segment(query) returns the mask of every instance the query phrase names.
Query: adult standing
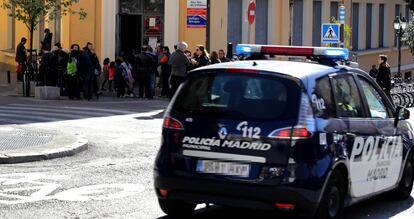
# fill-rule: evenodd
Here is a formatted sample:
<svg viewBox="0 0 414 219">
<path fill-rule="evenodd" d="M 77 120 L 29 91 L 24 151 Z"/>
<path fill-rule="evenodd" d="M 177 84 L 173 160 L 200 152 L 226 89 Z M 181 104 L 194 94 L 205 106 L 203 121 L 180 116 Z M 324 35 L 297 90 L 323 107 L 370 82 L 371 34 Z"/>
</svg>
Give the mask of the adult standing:
<svg viewBox="0 0 414 219">
<path fill-rule="evenodd" d="M 80 49 L 79 45 L 75 44 L 74 43 L 71 47 L 71 51 L 70 51 L 68 60 L 66 73 L 67 89 L 69 99 L 73 100 L 74 99 L 81 99 L 80 97 L 80 93 L 79 86 L 80 88 L 79 82 L 78 63 L 78 59 L 81 52 Z"/>
<path fill-rule="evenodd" d="M 386 55 L 380 55 L 379 58 L 379 65 L 378 74 L 376 80 L 379 85 L 390 98 L 391 82 L 391 75 L 390 66 L 387 61 L 388 59 Z"/>
<path fill-rule="evenodd" d="M 52 43 L 53 33 L 50 32 L 50 29 L 46 28 L 44 31 L 44 38 L 42 42 L 43 47 L 44 46 L 43 50 L 50 51 L 51 51 L 51 47 Z"/>
<path fill-rule="evenodd" d="M 211 64 L 216 64 L 221 63 L 220 59 L 219 58 L 218 53 L 215 51 L 214 50 L 211 54 Z"/>
<path fill-rule="evenodd" d="M 57 85 L 58 71 L 58 59 L 56 55 L 54 53 L 55 51 L 52 52 L 47 50 L 45 47 L 42 52 L 41 63 L 40 61 L 39 71 L 40 75 L 39 73 L 40 78 L 38 79 L 42 81 L 41 85 L 45 86 L 55 86 Z"/>
<path fill-rule="evenodd" d="M 24 72 L 26 68 L 27 56 L 27 52 L 25 46 L 26 42 L 27 44 L 27 39 L 24 37 L 22 37 L 20 42 L 17 47 L 16 51 L 16 55 L 15 60 L 17 64 L 16 68 L 16 72 L 18 81 L 22 81 L 23 79 L 23 72 Z"/>
<path fill-rule="evenodd" d="M 178 49 L 172 54 L 168 63 L 171 65 L 171 72 L 170 83 L 171 87 L 170 94 L 170 98 L 171 100 L 181 83 L 183 83 L 187 75 L 187 67 L 188 67 L 192 64 L 189 59 L 184 53 L 187 49 L 188 48 L 188 44 L 184 42 L 180 42 L 178 45 Z"/>
<path fill-rule="evenodd" d="M 51 50 L 54 50 L 54 54 L 57 58 L 58 65 L 57 67 L 57 71 L 58 75 L 57 82 L 58 86 L 61 88 L 61 92 L 63 92 L 64 85 L 66 82 L 64 79 L 64 75 L 66 74 L 67 66 L 69 55 L 67 50 L 62 48 L 60 43 L 56 43 L 53 49 Z"/>
<path fill-rule="evenodd" d="M 230 59 L 226 57 L 226 54 L 223 49 L 220 49 L 218 55 L 221 62 L 222 63 L 228 62 L 232 61 Z"/>
<path fill-rule="evenodd" d="M 84 47 L 82 53 L 81 51 L 78 60 L 78 70 L 81 81 L 82 79 L 83 94 L 85 99 L 89 101 L 92 99 L 93 91 L 93 80 L 95 68 L 91 59 L 88 48 Z"/>
<path fill-rule="evenodd" d="M 101 69 L 102 69 L 100 64 L 99 59 L 96 54 L 92 43 L 88 42 L 85 48 L 86 51 L 89 56 L 90 60 L 92 64 L 93 69 L 92 82 L 92 86 L 93 92 L 95 95 L 98 100 L 99 98 L 99 94 L 100 96 L 98 84 L 98 79 L 101 74 Z"/>
<path fill-rule="evenodd" d="M 169 47 L 166 46 L 162 48 L 162 54 L 163 54 L 160 60 L 160 64 L 161 72 L 160 77 L 162 84 L 161 97 L 167 97 L 169 94 L 169 79 L 171 75 L 171 65 L 169 64 L 169 60 L 171 55 L 170 52 Z"/>
<path fill-rule="evenodd" d="M 372 68 L 369 73 L 369 74 L 372 78 L 376 79 L 378 74 L 378 68 L 377 70 L 375 63 L 373 66 L 372 64 Z"/>
<path fill-rule="evenodd" d="M 197 53 L 195 68 L 196 66 L 196 68 L 205 66 L 210 64 L 210 59 L 209 55 L 207 51 L 203 45 L 198 45 L 196 48 L 196 55 Z"/>
<path fill-rule="evenodd" d="M 137 57 L 136 61 L 137 67 L 136 66 L 137 72 L 139 76 L 139 98 L 144 98 L 144 94 L 147 99 L 153 99 L 153 97 L 151 91 L 151 74 L 154 74 L 154 66 L 156 66 L 156 64 L 152 56 L 148 52 L 148 46 L 144 45 L 145 46 L 142 46 L 141 52 Z"/>
</svg>

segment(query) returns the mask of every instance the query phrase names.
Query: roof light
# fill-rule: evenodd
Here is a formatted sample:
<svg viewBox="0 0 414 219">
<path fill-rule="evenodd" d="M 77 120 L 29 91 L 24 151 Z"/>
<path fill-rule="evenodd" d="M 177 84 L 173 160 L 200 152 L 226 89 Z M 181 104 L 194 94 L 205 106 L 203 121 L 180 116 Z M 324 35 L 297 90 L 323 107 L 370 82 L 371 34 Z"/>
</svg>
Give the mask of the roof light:
<svg viewBox="0 0 414 219">
<path fill-rule="evenodd" d="M 236 48 L 237 55 L 249 55 L 253 54 L 272 55 L 298 56 L 315 57 L 330 59 L 340 59 L 344 60 L 348 59 L 349 55 L 349 50 L 344 48 L 324 47 L 310 47 L 290 46 L 268 45 L 260 45 L 242 44 L 238 44 Z"/>
<path fill-rule="evenodd" d="M 229 68 L 225 70 L 226 72 L 233 73 L 252 73 L 256 74 L 259 73 L 259 70 L 253 69 L 235 68 Z"/>
</svg>

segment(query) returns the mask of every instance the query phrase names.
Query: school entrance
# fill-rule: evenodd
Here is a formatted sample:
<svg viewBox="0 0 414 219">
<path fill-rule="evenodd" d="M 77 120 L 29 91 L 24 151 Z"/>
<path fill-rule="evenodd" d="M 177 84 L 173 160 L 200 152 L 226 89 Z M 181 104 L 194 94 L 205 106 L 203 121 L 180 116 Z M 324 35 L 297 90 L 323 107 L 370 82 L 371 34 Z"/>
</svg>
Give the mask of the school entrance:
<svg viewBox="0 0 414 219">
<path fill-rule="evenodd" d="M 150 45 L 154 50 L 157 44 L 163 44 L 164 18 L 164 0 L 119 0 L 119 13 L 117 17 L 117 55 L 127 55 L 140 52 L 142 45 Z"/>
</svg>

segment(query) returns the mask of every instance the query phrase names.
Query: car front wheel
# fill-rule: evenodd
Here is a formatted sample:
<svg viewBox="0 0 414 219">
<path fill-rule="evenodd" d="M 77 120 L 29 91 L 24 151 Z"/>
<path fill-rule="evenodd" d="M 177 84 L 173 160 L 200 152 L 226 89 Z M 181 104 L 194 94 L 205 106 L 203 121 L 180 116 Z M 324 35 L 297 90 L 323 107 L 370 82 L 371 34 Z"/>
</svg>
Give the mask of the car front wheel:
<svg viewBox="0 0 414 219">
<path fill-rule="evenodd" d="M 413 157 L 411 154 L 407 159 L 404 169 L 404 172 L 398 187 L 392 194 L 398 199 L 406 199 L 410 197 L 412 189 L 413 189 L 414 173 L 414 168 Z"/>
</svg>

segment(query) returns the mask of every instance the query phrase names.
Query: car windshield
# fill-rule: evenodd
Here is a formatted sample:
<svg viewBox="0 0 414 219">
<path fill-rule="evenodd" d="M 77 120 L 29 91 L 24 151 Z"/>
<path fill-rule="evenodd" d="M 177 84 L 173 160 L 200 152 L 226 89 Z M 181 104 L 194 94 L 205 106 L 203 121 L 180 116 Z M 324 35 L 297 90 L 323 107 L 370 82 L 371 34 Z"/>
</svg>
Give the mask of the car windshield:
<svg viewBox="0 0 414 219">
<path fill-rule="evenodd" d="M 183 113 L 194 115 L 207 115 L 213 117 L 236 119 L 263 120 L 295 120 L 297 117 L 300 99 L 300 88 L 295 81 L 275 76 L 244 73 L 236 73 L 206 72 L 191 76 L 179 94 L 173 106 L 173 110 Z"/>
</svg>

